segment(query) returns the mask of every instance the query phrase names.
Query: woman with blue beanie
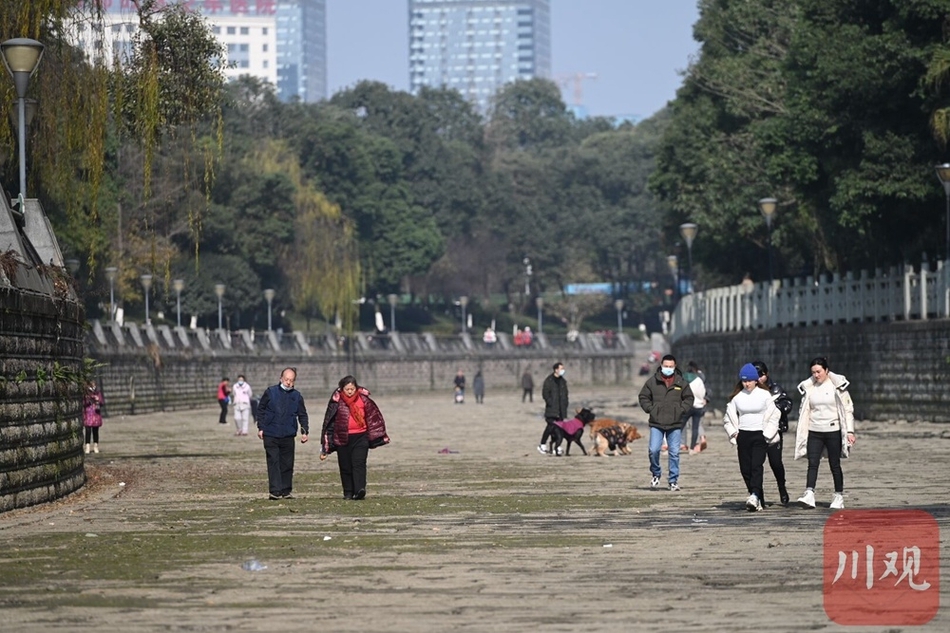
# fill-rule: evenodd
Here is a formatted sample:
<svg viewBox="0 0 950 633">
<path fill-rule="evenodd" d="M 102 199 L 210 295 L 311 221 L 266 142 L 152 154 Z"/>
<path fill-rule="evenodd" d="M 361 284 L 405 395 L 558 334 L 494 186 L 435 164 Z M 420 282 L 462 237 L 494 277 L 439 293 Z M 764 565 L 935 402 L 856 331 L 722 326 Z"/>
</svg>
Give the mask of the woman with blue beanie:
<svg viewBox="0 0 950 633">
<path fill-rule="evenodd" d="M 747 510 L 751 512 L 761 511 L 764 505 L 763 486 L 763 474 L 768 445 L 780 439 L 779 428 L 780 412 L 774 403 L 774 397 L 765 386 L 760 383 L 758 371 L 754 365 L 747 363 L 739 370 L 739 380 L 729 399 L 724 419 L 724 428 L 732 443 L 736 445 L 740 470 L 750 496 L 745 505 Z"/>
</svg>

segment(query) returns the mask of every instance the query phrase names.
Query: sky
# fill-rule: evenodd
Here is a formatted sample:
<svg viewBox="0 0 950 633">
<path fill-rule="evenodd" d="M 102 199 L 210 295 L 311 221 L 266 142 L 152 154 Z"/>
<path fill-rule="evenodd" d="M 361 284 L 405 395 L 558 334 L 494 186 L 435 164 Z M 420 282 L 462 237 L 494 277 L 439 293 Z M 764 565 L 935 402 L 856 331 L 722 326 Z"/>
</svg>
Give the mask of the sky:
<svg viewBox="0 0 950 633">
<path fill-rule="evenodd" d="M 692 37 L 692 27 L 698 18 L 697 0 L 551 0 L 552 72 L 554 80 L 592 72 L 598 77 L 581 82 L 582 103 L 589 115 L 649 117 L 674 98 L 690 59 L 699 49 Z M 363 79 L 378 80 L 398 90 L 408 90 L 408 0 L 327 0 L 328 78 L 330 95 Z M 567 80 L 561 91 L 568 106 L 574 104 L 574 83 Z"/>
</svg>

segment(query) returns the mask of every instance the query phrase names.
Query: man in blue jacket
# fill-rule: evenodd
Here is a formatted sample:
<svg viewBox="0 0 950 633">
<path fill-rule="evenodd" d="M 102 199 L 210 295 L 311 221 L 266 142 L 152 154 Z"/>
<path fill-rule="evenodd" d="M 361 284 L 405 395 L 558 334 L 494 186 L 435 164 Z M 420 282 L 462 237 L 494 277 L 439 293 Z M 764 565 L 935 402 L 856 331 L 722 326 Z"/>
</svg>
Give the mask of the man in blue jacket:
<svg viewBox="0 0 950 633">
<path fill-rule="evenodd" d="M 266 457 L 269 486 L 269 500 L 293 499 L 292 490 L 295 450 L 295 439 L 299 426 L 301 433 L 301 443 L 307 443 L 309 432 L 309 420 L 302 395 L 294 388 L 297 371 L 293 368 L 285 368 L 282 373 L 279 384 L 269 387 L 260 398 L 257 417 L 258 437 L 263 440 Z"/>
</svg>

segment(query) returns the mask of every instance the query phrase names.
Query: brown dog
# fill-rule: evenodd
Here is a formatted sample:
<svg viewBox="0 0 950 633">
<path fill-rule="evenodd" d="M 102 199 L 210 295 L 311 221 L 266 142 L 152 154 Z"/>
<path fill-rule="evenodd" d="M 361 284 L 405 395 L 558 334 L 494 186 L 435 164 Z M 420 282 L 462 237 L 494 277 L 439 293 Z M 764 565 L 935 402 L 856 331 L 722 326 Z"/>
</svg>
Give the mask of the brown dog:
<svg viewBox="0 0 950 633">
<path fill-rule="evenodd" d="M 590 437 L 593 444 L 591 454 L 595 456 L 627 454 L 632 453 L 629 443 L 642 438 L 635 425 L 613 420 L 597 420 L 591 426 Z"/>
</svg>

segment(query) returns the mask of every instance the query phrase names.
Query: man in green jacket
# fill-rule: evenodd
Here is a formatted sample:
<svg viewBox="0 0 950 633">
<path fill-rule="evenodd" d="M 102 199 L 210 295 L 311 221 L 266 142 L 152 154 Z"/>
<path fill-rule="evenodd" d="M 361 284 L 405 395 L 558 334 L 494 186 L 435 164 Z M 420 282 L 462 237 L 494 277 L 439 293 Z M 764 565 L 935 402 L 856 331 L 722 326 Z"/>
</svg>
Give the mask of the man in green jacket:
<svg viewBox="0 0 950 633">
<path fill-rule="evenodd" d="M 668 449 L 668 481 L 670 491 L 679 491 L 679 456 L 681 444 L 682 432 L 693 404 L 693 395 L 689 385 L 676 365 L 676 358 L 668 353 L 661 359 L 661 365 L 653 376 L 647 379 L 639 395 L 639 405 L 649 416 L 650 435 L 649 440 L 649 452 L 650 470 L 652 475 L 651 488 L 656 489 L 661 481 L 660 452 L 665 439 Z"/>
</svg>

